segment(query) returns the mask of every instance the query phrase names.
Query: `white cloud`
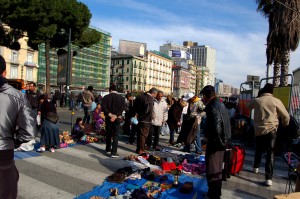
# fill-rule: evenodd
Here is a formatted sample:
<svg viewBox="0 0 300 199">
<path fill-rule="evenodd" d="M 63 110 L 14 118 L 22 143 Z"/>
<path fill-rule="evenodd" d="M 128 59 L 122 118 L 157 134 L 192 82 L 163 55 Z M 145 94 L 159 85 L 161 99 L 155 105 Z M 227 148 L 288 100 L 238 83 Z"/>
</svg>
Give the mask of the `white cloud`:
<svg viewBox="0 0 300 199">
<path fill-rule="evenodd" d="M 254 30 L 246 32 L 228 31 L 216 29 L 211 29 L 179 24 L 169 23 L 171 24 L 162 26 L 159 24 L 154 25 L 137 23 L 125 21 L 118 19 L 101 19 L 93 18 L 92 24 L 111 33 L 113 40 L 113 46 L 117 48 L 120 39 L 128 40 L 147 43 L 148 50 L 156 50 L 167 41 L 172 41 L 178 44 L 182 44 L 182 42 L 187 40 L 197 42 L 201 45 L 208 45 L 217 50 L 216 69 L 217 77 L 224 80 L 224 83 L 232 85 L 239 88 L 239 85 L 246 80 L 246 75 L 256 75 L 262 78 L 266 76 L 266 68 L 265 64 L 266 60 L 265 55 L 266 32 L 255 32 Z M 291 71 L 300 66 L 300 60 L 296 58 L 299 57 L 300 51 L 298 50 L 294 53 L 292 53 L 290 71 Z"/>
</svg>

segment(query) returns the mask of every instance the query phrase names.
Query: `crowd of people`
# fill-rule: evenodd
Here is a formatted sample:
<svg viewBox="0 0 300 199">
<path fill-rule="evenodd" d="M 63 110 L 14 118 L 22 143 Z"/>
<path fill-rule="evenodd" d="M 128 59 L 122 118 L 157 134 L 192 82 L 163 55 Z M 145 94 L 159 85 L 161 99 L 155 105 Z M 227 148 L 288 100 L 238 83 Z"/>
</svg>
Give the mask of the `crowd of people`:
<svg viewBox="0 0 300 199">
<path fill-rule="evenodd" d="M 126 99 L 117 92 L 116 86 L 112 84 L 109 89 L 109 94 L 103 97 L 94 98 L 93 87 L 89 86 L 87 90 L 82 92 L 76 100 L 75 96 L 70 98 L 74 102 L 79 99 L 78 105 L 83 107 L 85 117 L 77 119 L 71 134 L 78 140 L 85 136 L 84 125 L 90 123 L 91 117 L 97 132 L 105 123 L 106 137 L 106 153 L 113 158 L 119 157 L 118 152 L 118 144 L 122 121 L 125 121 L 123 129 L 124 133 L 129 135 L 128 143 L 132 145 L 136 142 L 136 153 L 141 154 L 147 153 L 148 149 L 160 150 L 160 136 L 162 129 L 167 128 L 170 136 L 169 145 L 181 145 L 184 152 L 191 152 L 191 144 L 195 146 L 194 153 L 201 155 L 203 152 L 200 141 L 205 138 L 206 146 L 205 154 L 206 160 L 206 176 L 208 184 L 208 198 L 220 198 L 222 183 L 222 169 L 225 150 L 231 137 L 231 120 L 235 114 L 234 105 L 227 106 L 217 97 L 214 86 L 209 85 L 204 87 L 199 96 L 189 93 L 178 99 L 170 97 L 165 98 L 163 92 L 155 88 L 151 88 L 150 90 L 135 97 L 131 93 L 127 93 Z M 15 166 L 14 157 L 14 149 L 22 144 L 34 140 L 39 130 L 41 134 L 39 153 L 48 150 L 52 152 L 60 145 L 57 108 L 62 97 L 59 92 L 55 92 L 53 96 L 40 93 L 36 87 L 35 83 L 29 83 L 26 87 L 25 95 L 7 84 L 5 77 L 6 73 L 6 62 L 0 55 L 0 101 L 2 105 L 0 129 L 1 128 L 0 136 L 0 198 L 16 198 L 17 194 L 18 171 Z M 266 149 L 265 177 L 267 186 L 271 186 L 273 173 L 274 149 L 279 123 L 278 115 L 283 126 L 289 125 L 290 117 L 282 102 L 273 96 L 273 85 L 267 83 L 256 98 L 249 104 L 249 108 L 255 110 L 254 119 L 254 125 L 256 140 L 256 149 L 253 170 L 256 174 L 260 166 L 262 153 Z M 177 132 L 179 135 L 176 141 L 174 136 Z M 201 131 L 205 136 L 201 139 Z M 72 109 L 75 103 L 70 103 Z M 125 118 L 122 117 L 125 110 Z"/>
</svg>

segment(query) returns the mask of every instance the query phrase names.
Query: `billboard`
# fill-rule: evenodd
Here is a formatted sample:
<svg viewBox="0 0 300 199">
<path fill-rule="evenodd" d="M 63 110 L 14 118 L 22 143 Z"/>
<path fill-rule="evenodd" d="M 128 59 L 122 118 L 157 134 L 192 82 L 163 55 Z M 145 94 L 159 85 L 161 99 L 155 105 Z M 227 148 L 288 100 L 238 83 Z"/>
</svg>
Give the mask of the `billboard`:
<svg viewBox="0 0 300 199">
<path fill-rule="evenodd" d="M 170 57 L 179 58 L 185 59 L 192 60 L 192 55 L 189 53 L 185 51 L 177 50 L 169 50 L 169 55 Z"/>
<path fill-rule="evenodd" d="M 58 60 L 57 75 L 57 85 L 66 85 L 67 70 L 68 64 L 68 55 L 66 52 L 65 54 L 58 56 Z M 70 57 L 71 61 L 69 77 L 69 84 L 71 84 L 72 80 L 72 56 Z"/>
</svg>

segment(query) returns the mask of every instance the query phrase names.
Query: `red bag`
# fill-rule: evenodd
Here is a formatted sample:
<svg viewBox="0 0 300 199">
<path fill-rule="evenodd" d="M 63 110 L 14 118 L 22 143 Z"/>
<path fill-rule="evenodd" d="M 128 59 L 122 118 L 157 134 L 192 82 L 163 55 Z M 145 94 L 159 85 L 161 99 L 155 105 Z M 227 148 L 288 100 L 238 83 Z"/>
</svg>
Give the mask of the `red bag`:
<svg viewBox="0 0 300 199">
<path fill-rule="evenodd" d="M 233 147 L 232 145 L 232 161 L 231 174 L 234 175 L 238 173 L 242 170 L 245 158 L 245 149 L 242 147 L 238 145 L 234 145 Z"/>
</svg>

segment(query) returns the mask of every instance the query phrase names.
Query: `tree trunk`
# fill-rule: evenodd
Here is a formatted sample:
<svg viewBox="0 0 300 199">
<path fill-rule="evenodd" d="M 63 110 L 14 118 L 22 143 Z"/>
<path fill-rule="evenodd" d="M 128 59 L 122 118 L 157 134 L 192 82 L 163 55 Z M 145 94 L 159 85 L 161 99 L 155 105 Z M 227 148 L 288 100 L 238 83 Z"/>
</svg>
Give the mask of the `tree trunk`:
<svg viewBox="0 0 300 199">
<path fill-rule="evenodd" d="M 284 52 L 282 57 L 281 72 L 280 82 L 280 86 L 287 86 L 288 84 L 288 76 L 287 76 L 289 72 L 290 55 L 290 51 L 288 50 Z"/>
<path fill-rule="evenodd" d="M 278 87 L 280 82 L 280 78 L 278 77 L 280 74 L 280 64 L 278 62 L 274 62 L 273 74 L 274 80 L 273 78 L 273 83 L 274 87 Z"/>
<path fill-rule="evenodd" d="M 45 50 L 46 66 L 46 87 L 45 94 L 46 92 L 49 96 L 50 94 L 50 54 L 49 56 L 50 48 L 50 41 L 48 41 L 50 40 L 46 41 L 45 46 Z"/>
</svg>

